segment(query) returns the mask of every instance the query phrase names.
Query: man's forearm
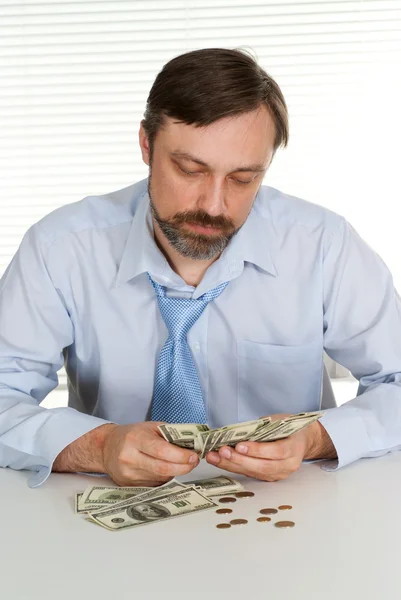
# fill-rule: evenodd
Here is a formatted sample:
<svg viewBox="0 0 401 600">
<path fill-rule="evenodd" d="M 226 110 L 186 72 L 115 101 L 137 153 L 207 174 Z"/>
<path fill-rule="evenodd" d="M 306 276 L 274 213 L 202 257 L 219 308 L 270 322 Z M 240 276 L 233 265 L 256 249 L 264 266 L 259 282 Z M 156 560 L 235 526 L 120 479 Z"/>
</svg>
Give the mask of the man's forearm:
<svg viewBox="0 0 401 600">
<path fill-rule="evenodd" d="M 90 431 L 67 446 L 56 458 L 51 469 L 57 472 L 75 472 L 79 471 L 99 473 L 104 473 L 103 450 L 105 441 L 107 434 L 117 426 L 109 422 Z"/>
<path fill-rule="evenodd" d="M 337 459 L 337 453 L 332 441 L 325 428 L 317 421 L 310 426 L 314 429 L 310 446 L 304 458 L 307 460 L 320 459 Z"/>
</svg>

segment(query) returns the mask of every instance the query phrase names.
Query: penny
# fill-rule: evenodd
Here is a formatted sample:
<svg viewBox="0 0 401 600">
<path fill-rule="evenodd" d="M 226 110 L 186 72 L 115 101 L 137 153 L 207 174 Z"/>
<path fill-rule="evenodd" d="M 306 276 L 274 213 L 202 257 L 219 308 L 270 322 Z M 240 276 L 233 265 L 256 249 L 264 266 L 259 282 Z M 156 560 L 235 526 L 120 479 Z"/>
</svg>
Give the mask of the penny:
<svg viewBox="0 0 401 600">
<path fill-rule="evenodd" d="M 295 526 L 295 523 L 291 521 L 279 521 L 275 523 L 275 526 L 279 528 L 290 528 Z"/>
<path fill-rule="evenodd" d="M 230 528 L 232 526 L 228 523 L 221 523 L 216 525 L 217 528 L 222 529 Z"/>
<path fill-rule="evenodd" d="M 232 509 L 226 508 L 223 508 L 216 510 L 216 513 L 219 514 L 229 514 L 233 512 Z"/>
<path fill-rule="evenodd" d="M 222 497 L 224 498 L 220 498 L 219 501 L 221 503 L 231 503 L 236 502 L 236 498 L 232 497 Z"/>
<path fill-rule="evenodd" d="M 281 505 L 277 508 L 279 508 L 279 510 L 288 510 L 292 509 L 292 506 L 290 505 Z"/>
<path fill-rule="evenodd" d="M 255 494 L 253 492 L 247 491 L 243 491 L 235 493 L 235 496 L 238 498 L 253 497 Z"/>
<path fill-rule="evenodd" d="M 269 517 L 260 517 L 256 519 L 259 522 L 270 522 L 271 520 L 271 518 Z"/>
<path fill-rule="evenodd" d="M 230 521 L 231 526 L 232 525 L 243 525 L 248 523 L 249 522 L 245 519 L 234 519 Z"/>
<path fill-rule="evenodd" d="M 260 513 L 265 515 L 268 514 L 275 514 L 279 511 L 277 509 L 271 508 L 265 508 L 260 510 Z"/>
</svg>

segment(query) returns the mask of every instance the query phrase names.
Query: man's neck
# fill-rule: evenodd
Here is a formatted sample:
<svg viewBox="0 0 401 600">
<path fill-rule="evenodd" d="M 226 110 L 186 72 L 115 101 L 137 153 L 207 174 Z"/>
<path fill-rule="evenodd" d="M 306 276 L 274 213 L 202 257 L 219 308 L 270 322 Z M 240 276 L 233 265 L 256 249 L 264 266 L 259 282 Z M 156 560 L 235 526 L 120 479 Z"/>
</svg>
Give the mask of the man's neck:
<svg viewBox="0 0 401 600">
<path fill-rule="evenodd" d="M 189 285 L 197 287 L 203 278 L 206 271 L 211 264 L 216 261 L 218 257 L 207 260 L 195 260 L 181 255 L 170 245 L 165 237 L 162 233 L 157 223 L 154 220 L 154 234 L 155 240 L 159 248 L 166 258 L 171 268 Z"/>
</svg>

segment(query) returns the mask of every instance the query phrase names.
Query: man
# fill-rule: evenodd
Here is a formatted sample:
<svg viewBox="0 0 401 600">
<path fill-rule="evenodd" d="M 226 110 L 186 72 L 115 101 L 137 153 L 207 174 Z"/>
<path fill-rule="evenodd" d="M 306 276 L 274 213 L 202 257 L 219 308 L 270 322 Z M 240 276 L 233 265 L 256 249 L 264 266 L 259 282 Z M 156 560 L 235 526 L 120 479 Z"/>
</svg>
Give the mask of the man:
<svg viewBox="0 0 401 600">
<path fill-rule="evenodd" d="M 386 265 L 363 241 L 344 218 L 324 208 L 260 185 L 278 147 L 288 144 L 287 107 L 278 85 L 244 52 L 222 49 L 205 49 L 178 56 L 163 67 L 151 90 L 138 137 L 144 162 L 149 166 L 149 178 L 118 192 L 84 200 L 58 209 L 30 228 L 0 283 L 0 465 L 36 471 L 29 485 L 40 485 L 52 470 L 108 473 L 119 485 L 156 485 L 192 470 L 199 460 L 193 451 L 169 445 L 158 433 L 157 424 L 162 421 L 207 423 L 213 427 L 267 415 L 320 409 L 323 349 L 360 379 L 358 397 L 342 406 L 326 410 L 321 420 L 284 440 L 271 443 L 243 443 L 208 453 L 206 461 L 229 471 L 269 481 L 282 479 L 297 470 L 303 459 L 333 459 L 333 470 L 363 457 L 377 456 L 401 447 L 401 371 L 400 301 Z M 57 384 L 57 372 L 65 364 L 69 380 L 69 407 L 47 410 L 37 406 Z"/>
</svg>

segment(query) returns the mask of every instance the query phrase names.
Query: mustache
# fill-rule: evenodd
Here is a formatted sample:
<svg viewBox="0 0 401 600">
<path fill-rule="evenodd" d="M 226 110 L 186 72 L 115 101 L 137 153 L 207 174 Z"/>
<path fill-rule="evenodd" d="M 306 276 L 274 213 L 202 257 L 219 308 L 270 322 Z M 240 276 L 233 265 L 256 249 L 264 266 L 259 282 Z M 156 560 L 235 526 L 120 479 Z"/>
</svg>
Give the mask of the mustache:
<svg viewBox="0 0 401 600">
<path fill-rule="evenodd" d="M 229 231 L 233 230 L 235 226 L 234 222 L 229 218 L 222 215 L 212 216 L 204 211 L 198 210 L 200 211 L 187 211 L 176 214 L 171 220 L 174 225 L 190 224 L 203 226 L 204 227 L 210 226 Z"/>
</svg>

